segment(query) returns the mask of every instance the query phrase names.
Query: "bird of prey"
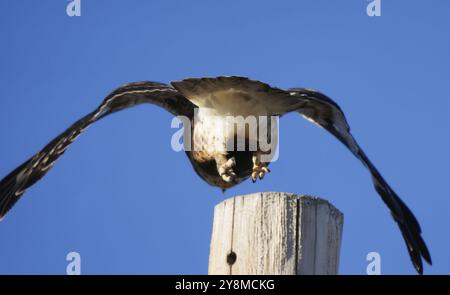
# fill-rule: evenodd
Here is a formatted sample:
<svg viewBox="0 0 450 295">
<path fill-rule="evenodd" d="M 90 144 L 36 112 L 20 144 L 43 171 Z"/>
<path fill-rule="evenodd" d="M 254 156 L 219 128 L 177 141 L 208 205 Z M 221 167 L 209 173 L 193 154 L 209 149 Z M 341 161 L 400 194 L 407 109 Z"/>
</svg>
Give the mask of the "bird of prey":
<svg viewBox="0 0 450 295">
<path fill-rule="evenodd" d="M 191 121 L 192 141 L 202 141 L 201 148 L 185 151 L 196 173 L 209 184 L 225 190 L 249 178 L 255 181 L 259 176 L 261 180 L 268 171 L 269 160 L 261 161 L 263 155 L 267 154 L 258 147 L 254 150 L 230 150 L 214 147 L 223 147 L 226 141 L 235 136 L 235 130 L 222 135 L 215 129 L 213 121 L 209 119 L 212 114 L 221 119 L 226 115 L 243 116 L 281 116 L 290 112 L 297 112 L 305 118 L 328 131 L 346 146 L 362 163 L 369 171 L 375 188 L 388 208 L 399 227 L 414 267 L 418 273 L 423 274 L 422 258 L 431 265 L 431 258 L 425 242 L 422 238 L 420 225 L 411 211 L 388 184 L 360 147 L 352 135 L 346 119 L 340 107 L 332 99 L 317 91 L 304 88 L 295 88 L 284 90 L 270 86 L 264 83 L 243 77 L 231 76 L 225 77 L 192 78 L 171 82 L 171 85 L 149 81 L 132 83 L 121 86 L 106 97 L 99 107 L 76 122 L 49 143 L 40 151 L 3 178 L 0 183 L 0 219 L 6 214 L 27 189 L 43 177 L 71 143 L 88 127 L 95 122 L 115 112 L 144 103 L 156 104 L 177 116 L 187 117 Z"/>
</svg>

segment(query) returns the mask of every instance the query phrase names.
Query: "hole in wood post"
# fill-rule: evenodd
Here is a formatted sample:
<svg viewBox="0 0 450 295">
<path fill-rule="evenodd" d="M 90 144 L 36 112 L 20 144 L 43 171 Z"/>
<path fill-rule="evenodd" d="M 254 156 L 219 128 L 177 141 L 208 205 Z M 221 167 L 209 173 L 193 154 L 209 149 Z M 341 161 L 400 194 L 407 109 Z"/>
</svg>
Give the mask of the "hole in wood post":
<svg viewBox="0 0 450 295">
<path fill-rule="evenodd" d="M 234 264 L 236 261 L 237 257 L 236 253 L 232 251 L 233 252 L 230 252 L 227 256 L 227 262 L 230 266 Z"/>
</svg>

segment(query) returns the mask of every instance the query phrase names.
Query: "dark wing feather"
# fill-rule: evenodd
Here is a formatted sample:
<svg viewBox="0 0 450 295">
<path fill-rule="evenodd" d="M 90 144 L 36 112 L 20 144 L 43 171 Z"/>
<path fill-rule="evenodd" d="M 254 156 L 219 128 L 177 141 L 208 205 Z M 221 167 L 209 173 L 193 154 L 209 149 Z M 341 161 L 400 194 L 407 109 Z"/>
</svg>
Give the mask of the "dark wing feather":
<svg viewBox="0 0 450 295">
<path fill-rule="evenodd" d="M 0 182 L 0 221 L 22 195 L 24 191 L 39 180 L 47 173 L 54 163 L 65 151 L 68 146 L 88 127 L 95 122 L 108 115 L 123 109 L 135 106 L 144 103 L 148 103 L 155 104 L 162 107 L 175 115 L 182 115 L 192 118 L 195 106 L 173 88 L 165 84 L 153 82 L 137 82 L 124 85 L 108 95 L 97 109 L 79 120 L 45 146 L 42 150 L 18 167 L 4 178 Z"/>
<path fill-rule="evenodd" d="M 322 127 L 331 133 L 345 145 L 364 164 L 371 174 L 375 189 L 389 208 L 394 219 L 397 223 L 403 236 L 412 261 L 418 273 L 423 274 L 422 257 L 430 264 L 432 263 L 430 255 L 426 245 L 421 236 L 421 229 L 417 220 L 411 211 L 388 184 L 360 147 L 350 132 L 350 128 L 342 111 L 336 103 L 326 96 L 314 90 L 299 88 L 288 89 L 290 99 L 297 97 L 299 104 L 296 110 L 307 119 Z"/>
</svg>

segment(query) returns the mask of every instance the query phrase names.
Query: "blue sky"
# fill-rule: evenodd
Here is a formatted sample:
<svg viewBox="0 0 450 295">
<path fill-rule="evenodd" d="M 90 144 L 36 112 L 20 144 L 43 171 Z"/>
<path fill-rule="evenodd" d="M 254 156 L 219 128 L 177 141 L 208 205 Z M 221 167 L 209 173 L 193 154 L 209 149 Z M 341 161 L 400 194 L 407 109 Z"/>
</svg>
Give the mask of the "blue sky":
<svg viewBox="0 0 450 295">
<path fill-rule="evenodd" d="M 449 1 L 382 1 L 382 16 L 373 18 L 366 16 L 366 0 L 340 1 L 147 1 L 82 0 L 82 16 L 70 18 L 65 14 L 67 1 L 46 1 L 2 0 L 0 4 L 0 33 L 2 40 L 0 50 L 0 177 L 4 176 L 77 119 L 94 109 L 109 92 L 123 83 L 141 80 L 166 82 L 191 76 L 244 75 L 280 87 L 309 87 L 321 90 L 340 104 L 360 144 L 388 181 L 418 217 L 435 264 L 424 269 L 426 274 L 449 274 L 450 176 L 450 113 L 450 34 Z M 280 121 L 280 159 L 271 165 L 272 173 L 256 184 L 248 181 L 222 195 L 219 189 L 208 186 L 193 171 L 184 153 L 176 153 L 170 148 L 172 115 L 157 107 L 146 105 L 116 114 L 96 124 L 77 140 L 43 180 L 28 191 L 0 225 L 0 274 L 65 274 L 66 254 L 71 251 L 80 252 L 83 274 L 206 274 L 214 205 L 231 196 L 263 191 L 281 191 L 317 195 L 330 201 L 344 213 L 345 221 L 340 266 L 340 274 L 364 274 L 367 266 L 366 255 L 373 250 L 381 253 L 382 274 L 414 274 L 400 231 L 373 188 L 367 171 L 336 139 L 293 113 Z"/>
</svg>

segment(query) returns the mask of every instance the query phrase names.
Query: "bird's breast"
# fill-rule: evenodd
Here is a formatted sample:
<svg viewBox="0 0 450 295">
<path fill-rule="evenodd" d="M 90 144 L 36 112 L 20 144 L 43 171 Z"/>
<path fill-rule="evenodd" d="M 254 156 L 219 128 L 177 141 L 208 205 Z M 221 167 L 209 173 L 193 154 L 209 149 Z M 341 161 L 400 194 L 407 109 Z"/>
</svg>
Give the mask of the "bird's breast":
<svg viewBox="0 0 450 295">
<path fill-rule="evenodd" d="M 227 149 L 226 150 L 227 141 L 233 137 L 234 133 L 228 125 L 225 117 L 217 113 L 215 110 L 201 108 L 197 110 L 194 120 L 193 137 L 193 145 L 194 151 L 202 152 L 198 154 L 205 156 L 217 153 L 225 153 Z"/>
</svg>

